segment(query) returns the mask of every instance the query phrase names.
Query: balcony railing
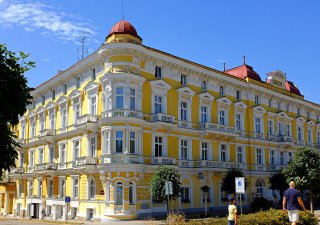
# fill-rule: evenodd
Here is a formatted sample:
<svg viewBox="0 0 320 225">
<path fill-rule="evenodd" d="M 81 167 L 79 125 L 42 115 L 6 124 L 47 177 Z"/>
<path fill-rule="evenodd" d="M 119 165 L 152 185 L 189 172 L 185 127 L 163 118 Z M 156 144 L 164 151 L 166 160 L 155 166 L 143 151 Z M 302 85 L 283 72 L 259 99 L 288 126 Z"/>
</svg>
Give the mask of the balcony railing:
<svg viewBox="0 0 320 225">
<path fill-rule="evenodd" d="M 167 157 L 155 157 L 153 158 L 152 159 L 152 164 L 161 165 L 175 165 L 176 161 L 175 163 L 175 158 Z"/>
<path fill-rule="evenodd" d="M 160 121 L 160 122 L 173 123 L 175 122 L 175 117 L 173 116 L 162 113 L 156 113 L 158 114 L 153 114 L 151 117 L 151 119 L 153 122 Z"/>
<path fill-rule="evenodd" d="M 38 133 L 40 133 L 40 137 L 49 136 L 54 136 L 55 134 L 55 130 L 51 129 L 44 129 L 46 130 L 42 130 Z"/>
<path fill-rule="evenodd" d="M 281 136 L 277 136 L 277 141 L 280 142 L 293 142 L 293 137 L 289 136 L 279 135 Z"/>
<path fill-rule="evenodd" d="M 97 123 L 98 120 L 98 116 L 97 115 L 87 114 L 86 115 L 80 116 L 77 121 L 77 125 L 79 125 L 87 123 Z"/>
<path fill-rule="evenodd" d="M 84 157 L 78 158 L 76 160 L 76 166 L 94 165 L 97 165 L 97 157 L 85 156 Z"/>
<path fill-rule="evenodd" d="M 211 160 L 200 160 L 198 161 L 194 161 L 193 164 L 194 167 L 212 168 L 229 168 L 227 169 L 234 168 L 239 169 L 243 167 L 243 165 L 242 163 L 232 162 L 215 161 Z"/>
<path fill-rule="evenodd" d="M 179 162 L 179 166 L 182 167 L 192 167 L 193 165 L 193 161 L 192 161 L 185 159 L 180 159 Z"/>
<path fill-rule="evenodd" d="M 12 173 L 16 174 L 20 174 L 24 173 L 24 168 L 22 167 L 17 167 L 13 169 Z"/>
<path fill-rule="evenodd" d="M 127 117 L 142 118 L 142 113 L 141 111 L 126 109 L 112 109 L 114 110 L 109 110 L 102 113 L 102 118 L 117 117 Z"/>
<path fill-rule="evenodd" d="M 305 146 L 305 142 L 302 140 L 297 140 L 296 144 L 299 146 Z"/>
<path fill-rule="evenodd" d="M 42 163 L 40 164 L 36 164 L 35 171 L 42 171 L 46 170 L 46 163 Z"/>
<path fill-rule="evenodd" d="M 139 164 L 143 163 L 143 157 L 142 155 L 126 154 L 113 154 L 109 155 L 102 155 L 101 158 L 101 163 L 107 164 L 111 163 L 118 164 L 124 164 L 128 163 Z"/>
<path fill-rule="evenodd" d="M 199 129 L 205 129 L 219 131 L 231 133 L 235 133 L 236 131 L 235 127 L 225 125 L 217 124 L 206 122 L 204 123 L 200 123 L 199 125 Z"/>
<path fill-rule="evenodd" d="M 50 162 L 52 163 L 47 163 L 37 164 L 36 167 L 36 171 L 40 171 L 51 170 L 57 170 L 58 168 L 58 164 L 56 163 Z"/>
</svg>

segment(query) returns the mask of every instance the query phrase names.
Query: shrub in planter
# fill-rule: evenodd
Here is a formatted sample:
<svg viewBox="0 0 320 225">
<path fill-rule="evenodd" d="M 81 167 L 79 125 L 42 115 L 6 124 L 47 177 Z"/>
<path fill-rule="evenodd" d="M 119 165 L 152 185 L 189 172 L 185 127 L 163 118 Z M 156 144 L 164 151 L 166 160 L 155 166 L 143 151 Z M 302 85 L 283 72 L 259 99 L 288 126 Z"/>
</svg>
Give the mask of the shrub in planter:
<svg viewBox="0 0 320 225">
<path fill-rule="evenodd" d="M 251 204 L 251 208 L 252 212 L 262 211 L 269 210 L 270 208 L 270 203 L 266 198 L 260 197 L 255 199 L 254 199 L 252 203 Z"/>
</svg>

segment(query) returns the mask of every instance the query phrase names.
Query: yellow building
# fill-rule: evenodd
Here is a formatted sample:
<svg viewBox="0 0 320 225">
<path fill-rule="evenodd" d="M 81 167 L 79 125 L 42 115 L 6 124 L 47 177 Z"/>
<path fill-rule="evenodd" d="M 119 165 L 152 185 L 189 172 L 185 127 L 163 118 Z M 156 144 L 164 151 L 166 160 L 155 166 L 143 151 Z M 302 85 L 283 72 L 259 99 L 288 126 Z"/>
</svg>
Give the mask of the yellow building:
<svg viewBox="0 0 320 225">
<path fill-rule="evenodd" d="M 112 218 L 129 219 L 153 213 L 166 212 L 165 204 L 153 204 L 150 192 L 150 177 L 157 166 L 164 164 L 174 165 L 181 175 L 182 189 L 181 197 L 170 205 L 170 209 L 183 209 L 189 212 L 204 211 L 204 195 L 200 188 L 205 185 L 209 185 L 208 206 L 213 210 L 227 205 L 227 195 L 221 191 L 221 179 L 229 168 L 239 168 L 243 170 L 249 183 L 245 197 L 245 203 L 250 203 L 256 196 L 263 196 L 271 200 L 279 194 L 270 191 L 268 180 L 271 174 L 287 164 L 299 146 L 306 145 L 318 148 L 320 141 L 320 106 L 307 101 L 281 71 L 270 72 L 266 82 L 247 64 L 225 71 L 219 71 L 143 45 L 134 27 L 126 21 L 120 21 L 112 28 L 103 45 L 94 53 L 37 87 L 32 93 L 33 103 L 21 118 L 17 130 L 19 141 L 24 148 L 19 150 L 17 166 L 8 176 L 15 181 L 15 191 L 12 205 L 2 193 L 0 205 L 6 205 L 7 214 L 12 213 L 14 217 L 40 218 L 44 209 L 47 219 L 60 220 L 70 219 L 104 221 Z M 70 204 L 65 203 L 66 196 L 70 196 Z"/>
</svg>

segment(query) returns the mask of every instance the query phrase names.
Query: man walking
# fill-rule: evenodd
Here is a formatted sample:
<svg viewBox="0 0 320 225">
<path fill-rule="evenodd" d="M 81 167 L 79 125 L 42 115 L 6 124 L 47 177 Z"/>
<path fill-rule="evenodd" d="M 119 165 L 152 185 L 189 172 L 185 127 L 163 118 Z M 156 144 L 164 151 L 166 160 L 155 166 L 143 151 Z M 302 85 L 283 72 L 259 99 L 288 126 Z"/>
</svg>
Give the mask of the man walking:
<svg viewBox="0 0 320 225">
<path fill-rule="evenodd" d="M 289 219 L 291 223 L 291 225 L 297 225 L 299 218 L 299 205 L 301 206 L 303 210 L 306 210 L 303 202 L 301 198 L 301 195 L 299 191 L 295 189 L 295 182 L 293 181 L 292 180 L 289 184 L 290 188 L 285 191 L 283 199 L 283 211 L 288 211 Z"/>
</svg>

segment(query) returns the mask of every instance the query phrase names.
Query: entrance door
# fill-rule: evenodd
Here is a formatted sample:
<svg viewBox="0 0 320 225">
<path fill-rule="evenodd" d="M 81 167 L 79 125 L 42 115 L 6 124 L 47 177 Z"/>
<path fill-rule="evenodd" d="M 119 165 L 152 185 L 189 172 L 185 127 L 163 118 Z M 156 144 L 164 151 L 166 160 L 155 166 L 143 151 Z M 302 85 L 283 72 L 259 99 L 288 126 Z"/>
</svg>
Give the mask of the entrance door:
<svg viewBox="0 0 320 225">
<path fill-rule="evenodd" d="M 39 219 L 39 213 L 40 205 L 38 203 L 35 203 L 31 204 L 31 218 L 38 219 Z"/>
</svg>

